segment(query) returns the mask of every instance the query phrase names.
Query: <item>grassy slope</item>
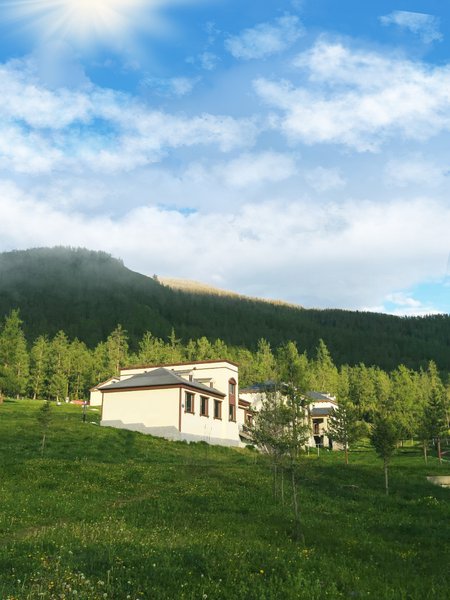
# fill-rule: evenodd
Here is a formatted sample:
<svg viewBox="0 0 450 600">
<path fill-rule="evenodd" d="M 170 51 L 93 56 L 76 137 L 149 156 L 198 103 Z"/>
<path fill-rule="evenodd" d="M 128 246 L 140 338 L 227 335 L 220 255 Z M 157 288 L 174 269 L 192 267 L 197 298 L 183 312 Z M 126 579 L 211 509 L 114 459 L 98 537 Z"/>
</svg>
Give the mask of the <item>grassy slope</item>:
<svg viewBox="0 0 450 600">
<path fill-rule="evenodd" d="M 305 457 L 301 471 L 301 499 L 307 545 L 301 546 L 290 538 L 291 512 L 272 502 L 270 476 L 262 458 L 251 452 L 167 442 L 138 434 L 81 423 L 81 409 L 69 406 L 55 408 L 45 457 L 39 455 L 40 434 L 35 421 L 39 402 L 8 402 L 0 406 L 0 598 L 24 600 L 37 598 L 130 599 L 300 599 L 339 598 L 410 599 L 445 598 L 450 582 L 449 565 L 450 514 L 449 491 L 427 484 L 425 475 L 441 471 L 435 461 L 426 469 L 419 455 L 409 452 L 395 458 L 392 470 L 392 497 L 384 497 L 381 466 L 371 452 L 352 453 L 350 466 L 346 469 L 339 454 Z"/>
</svg>

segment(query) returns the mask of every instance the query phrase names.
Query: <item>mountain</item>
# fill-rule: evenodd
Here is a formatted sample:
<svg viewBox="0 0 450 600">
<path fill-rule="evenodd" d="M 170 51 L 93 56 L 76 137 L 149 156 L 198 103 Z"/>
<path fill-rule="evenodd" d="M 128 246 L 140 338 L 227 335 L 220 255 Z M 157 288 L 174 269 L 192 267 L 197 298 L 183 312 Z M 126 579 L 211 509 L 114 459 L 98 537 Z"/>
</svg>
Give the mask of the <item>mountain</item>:
<svg viewBox="0 0 450 600">
<path fill-rule="evenodd" d="M 300 350 L 313 352 L 320 338 L 324 339 L 337 364 L 362 362 L 390 369 L 402 363 L 415 369 L 433 359 L 447 372 L 450 361 L 450 317 L 446 315 L 423 317 L 398 317 L 381 314 L 336 310 L 315 310 L 257 300 L 236 295 L 204 293 L 200 290 L 175 289 L 147 276 L 131 271 L 120 261 L 103 252 L 58 247 L 0 253 L 0 318 L 14 308 L 19 308 L 27 337 L 30 341 L 41 334 L 53 335 L 62 328 L 70 337 L 77 337 L 91 346 L 103 341 L 119 322 L 128 332 L 133 346 L 147 329 L 157 336 L 166 338 L 174 327 L 177 336 L 183 340 L 205 336 L 212 340 L 220 338 L 229 344 L 255 348 L 258 340 L 264 336 L 274 347 L 288 340 L 295 340 Z"/>
</svg>

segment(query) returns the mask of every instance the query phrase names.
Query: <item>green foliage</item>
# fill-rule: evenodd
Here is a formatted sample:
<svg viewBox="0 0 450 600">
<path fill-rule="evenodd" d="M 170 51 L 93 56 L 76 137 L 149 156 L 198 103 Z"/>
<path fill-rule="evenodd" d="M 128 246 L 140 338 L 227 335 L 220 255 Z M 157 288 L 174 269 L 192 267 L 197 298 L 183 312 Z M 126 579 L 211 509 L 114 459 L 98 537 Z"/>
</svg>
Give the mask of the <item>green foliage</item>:
<svg viewBox="0 0 450 600">
<path fill-rule="evenodd" d="M 0 393 L 4 390 L 9 394 L 18 397 L 26 392 L 29 372 L 29 360 L 25 338 L 22 328 L 22 321 L 20 318 L 18 310 L 12 310 L 10 314 L 6 317 L 4 325 L 0 333 Z"/>
<path fill-rule="evenodd" d="M 273 349 L 294 340 L 300 354 L 306 352 L 312 357 L 320 339 L 324 340 L 336 365 L 366 363 L 389 371 L 402 364 L 411 369 L 426 368 L 430 356 L 441 369 L 448 369 L 449 358 L 450 317 L 443 315 L 401 318 L 387 315 L 336 310 L 310 310 L 232 297 L 207 295 L 172 290 L 153 278 L 144 276 L 125 268 L 122 262 L 104 253 L 72 248 L 40 249 L 0 253 L 0 316 L 18 308 L 25 323 L 25 333 L 29 342 L 42 335 L 52 338 L 62 329 L 71 340 L 77 338 L 91 348 L 104 341 L 120 322 L 127 333 L 131 352 L 138 352 L 138 344 L 147 330 L 157 338 L 167 340 L 173 328 L 185 346 L 190 339 L 207 338 L 212 345 L 218 338 L 230 346 L 244 347 L 256 351 L 259 339 L 263 338 Z M 316 373 L 317 389 L 334 392 L 334 376 L 332 368 Z M 177 350 L 176 345 L 166 359 L 172 362 L 176 361 Z M 323 365 L 327 364 L 327 353 L 320 352 Z M 262 372 L 270 370 L 263 359 Z"/>
<path fill-rule="evenodd" d="M 69 340 L 63 331 L 59 331 L 51 342 L 50 347 L 51 356 L 52 358 L 49 371 L 49 381 L 48 392 L 50 397 L 55 400 L 60 402 L 65 400 L 69 395 L 69 375 L 71 363 L 70 348 Z"/>
<path fill-rule="evenodd" d="M 300 504 L 303 510 L 304 546 L 291 539 L 292 514 L 273 500 L 266 457 L 254 452 L 214 447 L 197 444 L 172 443 L 149 436 L 81 423 L 81 408 L 65 405 L 53 408 L 52 434 L 43 457 L 36 455 L 36 443 L 41 433 L 36 420 L 38 402 L 7 402 L 0 406 L 0 475 L 2 498 L 0 505 L 0 599 L 5 600 L 53 600 L 57 598 L 88 600 L 158 599 L 205 600 L 347 600 L 354 597 L 382 600 L 430 600 L 447 598 L 450 581 L 447 565 L 450 561 L 450 505 L 447 490 L 428 484 L 425 475 L 438 473 L 437 467 L 426 467 L 412 447 L 394 457 L 391 468 L 395 476 L 395 492 L 387 498 L 379 488 L 377 458 L 370 450 L 355 453 L 352 469 L 346 469 L 337 453 L 325 453 L 302 460 Z M 286 507 L 292 504 L 292 489 L 286 488 Z M 88 421 L 95 420 L 96 412 L 90 411 Z"/>
<path fill-rule="evenodd" d="M 35 399 L 42 396 L 48 375 L 50 364 L 50 350 L 48 340 L 46 336 L 39 336 L 34 343 L 31 349 L 30 354 L 31 368 L 29 386 L 30 394 L 33 399 Z"/>
<path fill-rule="evenodd" d="M 341 401 L 328 420 L 328 436 L 335 442 L 342 445 L 345 451 L 346 459 L 348 463 L 348 450 L 350 446 L 361 438 L 363 433 L 360 423 L 357 409 L 347 402 Z"/>
<path fill-rule="evenodd" d="M 334 363 L 328 348 L 323 339 L 320 339 L 316 352 L 316 359 L 314 363 L 312 382 L 312 389 L 322 392 L 327 393 L 335 394 L 338 386 L 338 371 Z"/>
<path fill-rule="evenodd" d="M 424 409 L 423 420 L 423 431 L 426 432 L 426 438 L 428 440 L 441 438 L 447 429 L 447 423 L 445 407 L 445 391 L 439 386 L 434 386 L 431 391 L 429 400 Z"/>
<path fill-rule="evenodd" d="M 106 346 L 108 370 L 112 375 L 119 375 L 121 367 L 126 366 L 128 355 L 128 333 L 121 327 L 120 323 L 109 336 L 106 341 Z"/>
<path fill-rule="evenodd" d="M 377 454 L 383 460 L 385 477 L 385 489 L 387 496 L 389 493 L 389 489 L 388 466 L 395 451 L 398 439 L 398 428 L 390 415 L 379 413 L 376 418 L 370 434 L 370 438 L 371 442 L 374 447 Z"/>
<path fill-rule="evenodd" d="M 290 448 L 289 437 L 289 429 L 291 414 L 291 409 L 287 406 L 283 396 L 277 389 L 272 388 L 265 391 L 261 404 L 260 409 L 255 416 L 254 423 L 251 429 L 251 434 L 254 444 L 264 452 L 270 455 L 276 463 L 280 462 L 282 458 L 287 454 Z"/>
<path fill-rule="evenodd" d="M 388 463 L 392 457 L 395 451 L 398 439 L 398 431 L 393 420 L 389 417 L 381 415 L 378 415 L 374 423 L 370 436 L 371 443 L 374 447 L 376 452 L 380 458 L 382 458 L 385 463 Z"/>
</svg>

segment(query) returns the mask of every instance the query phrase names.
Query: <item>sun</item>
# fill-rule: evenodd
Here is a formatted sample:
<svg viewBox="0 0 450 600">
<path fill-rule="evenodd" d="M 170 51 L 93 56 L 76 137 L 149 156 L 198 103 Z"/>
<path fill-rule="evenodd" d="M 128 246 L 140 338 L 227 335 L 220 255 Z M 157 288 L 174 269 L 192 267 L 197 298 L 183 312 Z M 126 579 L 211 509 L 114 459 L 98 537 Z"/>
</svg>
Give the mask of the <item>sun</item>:
<svg viewBox="0 0 450 600">
<path fill-rule="evenodd" d="M 138 9 L 159 4 L 158 0 L 40 0 L 20 0 L 9 4 L 14 5 L 15 17 L 26 20 L 29 24 L 38 29 L 39 33 L 45 37 L 52 37 L 56 36 L 72 38 L 82 41 L 88 41 L 96 39 L 105 39 L 124 34 L 132 28 L 137 16 Z"/>
</svg>

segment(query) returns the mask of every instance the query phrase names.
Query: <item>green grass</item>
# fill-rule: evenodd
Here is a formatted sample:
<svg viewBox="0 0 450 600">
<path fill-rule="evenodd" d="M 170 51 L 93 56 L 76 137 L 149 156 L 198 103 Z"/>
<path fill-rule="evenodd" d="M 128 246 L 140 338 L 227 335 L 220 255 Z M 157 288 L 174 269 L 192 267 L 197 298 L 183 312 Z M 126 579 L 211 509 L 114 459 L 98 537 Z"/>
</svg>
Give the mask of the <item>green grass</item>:
<svg viewBox="0 0 450 600">
<path fill-rule="evenodd" d="M 346 468 L 340 453 L 305 456 L 299 470 L 299 488 L 306 544 L 297 543 L 291 535 L 293 524 L 289 492 L 285 508 L 272 499 L 271 475 L 264 458 L 248 450 L 234 450 L 197 444 L 173 443 L 139 434 L 81 423 L 81 408 L 69 406 L 54 407 L 45 455 L 40 454 L 41 434 L 36 420 L 40 402 L 7 402 L 0 406 L 0 600 L 55 599 L 127 599 L 266 600 L 342 598 L 405 599 L 441 599 L 448 597 L 450 520 L 449 491 L 429 484 L 425 477 L 430 474 L 450 474 L 450 464 L 440 467 L 434 458 L 426 468 L 418 450 L 408 447 L 394 458 L 391 471 L 391 496 L 384 497 L 382 463 L 365 448 L 350 455 L 351 464 Z M 89 421 L 98 419 L 98 413 L 90 412 Z"/>
</svg>

